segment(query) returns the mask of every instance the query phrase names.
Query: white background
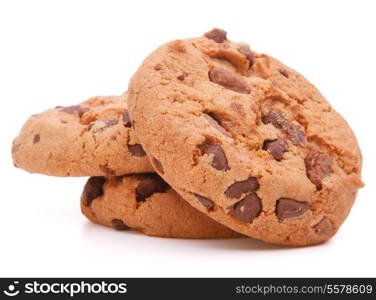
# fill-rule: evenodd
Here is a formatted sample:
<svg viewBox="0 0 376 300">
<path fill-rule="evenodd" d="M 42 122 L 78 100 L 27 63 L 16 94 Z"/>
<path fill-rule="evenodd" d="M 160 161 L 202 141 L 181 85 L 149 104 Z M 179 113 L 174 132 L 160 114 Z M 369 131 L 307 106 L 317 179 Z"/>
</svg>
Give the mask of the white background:
<svg viewBox="0 0 376 300">
<path fill-rule="evenodd" d="M 0 97 L 1 101 L 0 134 L 1 173 L 0 226 L 0 276 L 280 276 L 376 276 L 375 264 L 376 192 L 375 174 L 376 136 L 375 72 L 376 68 L 375 17 L 376 1 L 183 1 L 0 1 Z M 357 135 L 364 155 L 363 181 L 367 184 L 360 192 L 351 214 L 339 232 L 330 242 L 319 246 L 293 249 L 270 245 L 250 239 L 226 240 L 183 240 L 152 238 L 133 232 L 119 232 L 90 223 L 80 214 L 79 199 L 86 178 L 57 178 L 29 174 L 13 167 L 10 154 L 11 142 L 28 116 L 58 105 L 71 105 L 96 95 L 120 94 L 127 89 L 127 81 L 146 55 L 160 44 L 173 39 L 198 36 L 215 26 L 227 29 L 229 39 L 248 42 L 255 51 L 271 54 L 302 73 L 317 86 L 332 104 L 348 121 Z"/>
</svg>

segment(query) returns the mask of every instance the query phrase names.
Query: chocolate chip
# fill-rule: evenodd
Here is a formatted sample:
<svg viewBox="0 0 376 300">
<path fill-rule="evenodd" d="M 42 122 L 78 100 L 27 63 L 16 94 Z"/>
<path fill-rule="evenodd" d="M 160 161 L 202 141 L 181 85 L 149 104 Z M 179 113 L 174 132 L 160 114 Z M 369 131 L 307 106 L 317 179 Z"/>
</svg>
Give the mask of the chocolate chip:
<svg viewBox="0 0 376 300">
<path fill-rule="evenodd" d="M 212 143 L 208 140 L 198 146 L 201 152 L 201 155 L 208 154 L 208 155 L 212 154 L 213 158 L 211 164 L 212 167 L 218 170 L 222 170 L 226 171 L 230 169 L 228 165 L 228 162 L 224 152 L 221 145 Z"/>
<path fill-rule="evenodd" d="M 63 106 L 55 106 L 55 109 L 59 109 L 64 107 Z"/>
<path fill-rule="evenodd" d="M 240 93 L 249 94 L 250 92 L 250 88 L 247 83 L 244 79 L 237 75 L 233 74 L 225 69 L 217 66 L 214 66 L 210 69 L 209 74 L 209 80 L 227 89 Z"/>
<path fill-rule="evenodd" d="M 297 145 L 306 143 L 306 138 L 304 133 L 301 129 L 294 125 L 290 124 L 288 124 L 284 130 L 287 135 L 292 142 L 292 143 Z"/>
<path fill-rule="evenodd" d="M 276 128 L 280 129 L 287 124 L 287 120 L 280 114 L 274 111 L 270 111 L 269 113 L 262 117 L 262 121 L 264 124 L 268 124 L 270 123 Z"/>
<path fill-rule="evenodd" d="M 223 134 L 227 136 L 231 137 L 230 133 L 221 125 L 222 121 L 215 113 L 212 113 L 210 112 L 205 114 L 206 118 L 213 127 Z M 231 122 L 226 122 L 225 120 L 226 124 L 228 124 Z"/>
<path fill-rule="evenodd" d="M 177 78 L 178 79 L 182 81 L 184 80 L 187 75 L 185 72 L 181 72 Z"/>
<path fill-rule="evenodd" d="M 269 152 L 273 157 L 275 160 L 279 161 L 282 159 L 284 152 L 287 152 L 287 144 L 285 140 L 281 139 L 276 139 L 274 140 L 265 140 L 263 144 L 263 150 L 265 150 Z"/>
<path fill-rule="evenodd" d="M 245 44 L 243 44 L 239 46 L 238 50 L 241 54 L 245 55 L 247 59 L 249 62 L 249 68 L 251 68 L 254 62 L 254 56 L 250 49 L 249 45 Z"/>
<path fill-rule="evenodd" d="M 164 170 L 162 165 L 160 161 L 154 157 L 152 157 L 152 163 L 155 170 L 161 174 L 164 174 Z"/>
<path fill-rule="evenodd" d="M 112 226 L 117 230 L 121 231 L 125 230 L 129 230 L 131 228 L 127 226 L 122 220 L 118 219 L 113 219 L 111 222 Z"/>
<path fill-rule="evenodd" d="M 256 191 L 259 187 L 259 185 L 258 181 L 256 177 L 250 177 L 244 181 L 240 181 L 236 182 L 229 186 L 225 193 L 225 195 L 229 198 L 238 198 L 244 193 L 252 192 Z"/>
<path fill-rule="evenodd" d="M 12 149 L 11 152 L 14 153 L 18 151 L 21 145 L 22 144 L 14 144 L 16 145 L 12 145 Z"/>
<path fill-rule="evenodd" d="M 195 196 L 202 205 L 207 208 L 208 212 L 209 211 L 214 207 L 214 202 L 210 199 L 206 197 L 194 193 Z"/>
<path fill-rule="evenodd" d="M 313 226 L 313 228 L 316 234 L 322 235 L 331 236 L 333 235 L 335 231 L 332 222 L 326 217 L 324 217 L 320 222 Z"/>
<path fill-rule="evenodd" d="M 241 221 L 246 223 L 250 223 L 260 214 L 262 206 L 261 205 L 261 199 L 254 193 L 251 194 L 245 197 L 240 201 L 233 205 L 230 209 L 229 213 L 237 219 Z"/>
<path fill-rule="evenodd" d="M 142 157 L 146 155 L 146 154 L 141 144 L 136 144 L 132 145 L 128 144 L 128 148 L 130 152 L 133 156 Z"/>
<path fill-rule="evenodd" d="M 159 176 L 155 175 L 147 175 L 149 176 L 141 180 L 136 189 L 136 198 L 137 202 L 144 201 L 155 193 L 162 193 L 168 190 L 169 188 L 168 184 L 161 178 Z"/>
<path fill-rule="evenodd" d="M 115 171 L 110 168 L 109 168 L 107 164 L 103 165 L 99 165 L 99 169 L 106 175 L 109 176 L 113 176 L 117 173 Z"/>
<path fill-rule="evenodd" d="M 225 41 L 227 37 L 227 32 L 221 29 L 215 28 L 210 31 L 206 33 L 205 34 L 204 36 L 209 39 L 213 40 L 218 43 L 221 43 Z"/>
<path fill-rule="evenodd" d="M 33 139 L 33 142 L 34 144 L 39 143 L 40 139 L 40 135 L 38 134 L 36 134 Z"/>
<path fill-rule="evenodd" d="M 78 112 L 81 108 L 81 106 L 79 105 L 72 105 L 74 106 L 63 107 L 65 108 L 61 109 L 61 112 L 64 112 L 70 114 L 74 114 Z"/>
<path fill-rule="evenodd" d="M 284 77 L 288 78 L 289 76 L 288 72 L 284 69 L 280 69 L 279 71 L 281 75 L 282 74 Z"/>
<path fill-rule="evenodd" d="M 76 113 L 80 116 L 78 117 L 82 117 L 82 115 L 86 112 L 90 110 L 87 108 L 83 108 L 79 105 L 75 105 L 71 106 L 65 107 L 59 111 L 64 112 L 70 114 L 76 114 Z"/>
<path fill-rule="evenodd" d="M 132 125 L 131 119 L 130 118 L 129 113 L 127 109 L 126 108 L 123 112 L 123 123 L 125 127 L 131 127 Z"/>
<path fill-rule="evenodd" d="M 276 210 L 276 214 L 278 218 L 278 219 L 283 220 L 300 216 L 305 213 L 309 209 L 309 205 L 307 203 L 287 198 L 281 198 L 277 201 Z"/>
<path fill-rule="evenodd" d="M 301 129 L 294 125 L 289 123 L 285 118 L 285 117 L 278 113 L 274 111 L 270 111 L 269 113 L 262 117 L 262 123 L 267 124 L 271 123 L 274 127 L 278 129 L 282 129 L 283 131 L 294 144 L 302 144 L 306 143 L 306 138 L 304 133 Z"/>
<path fill-rule="evenodd" d="M 162 65 L 160 64 L 156 64 L 154 68 L 157 72 L 158 71 L 162 69 Z"/>
<path fill-rule="evenodd" d="M 103 186 L 106 182 L 106 178 L 104 177 L 90 177 L 85 185 L 81 198 L 82 202 L 85 206 L 89 206 L 93 200 L 99 197 L 103 196 Z"/>
<path fill-rule="evenodd" d="M 96 120 L 98 121 L 91 122 L 88 127 L 88 129 L 89 131 L 93 129 L 94 127 L 94 132 L 100 132 L 107 128 L 117 125 L 119 121 L 117 120 Z"/>
<path fill-rule="evenodd" d="M 60 119 L 60 122 L 63 124 L 67 124 L 68 122 L 66 120 Z"/>
<path fill-rule="evenodd" d="M 316 185 L 317 190 L 322 190 L 322 179 L 323 179 L 332 173 L 333 159 L 321 152 L 313 150 L 313 151 L 309 152 L 305 159 L 305 164 L 307 176 L 312 183 Z"/>
</svg>

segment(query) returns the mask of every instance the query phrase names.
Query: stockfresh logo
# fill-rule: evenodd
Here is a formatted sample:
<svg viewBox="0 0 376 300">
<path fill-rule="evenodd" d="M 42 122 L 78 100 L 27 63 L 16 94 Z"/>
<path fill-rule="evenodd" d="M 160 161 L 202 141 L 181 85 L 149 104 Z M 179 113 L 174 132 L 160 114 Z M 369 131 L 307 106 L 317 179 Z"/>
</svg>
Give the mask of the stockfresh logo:
<svg viewBox="0 0 376 300">
<path fill-rule="evenodd" d="M 16 296 L 21 292 L 17 289 L 17 287 L 19 283 L 19 281 L 14 281 L 13 284 L 10 284 L 7 289 L 3 291 L 4 294 L 11 297 Z"/>
<path fill-rule="evenodd" d="M 35 280 L 33 281 L 23 283 L 23 289 L 19 281 L 14 281 L 12 285 L 11 283 L 6 290 L 3 290 L 3 293 L 7 296 L 12 297 L 17 296 L 21 291 L 25 294 L 34 294 L 38 295 L 49 294 L 63 294 L 68 295 L 73 298 L 75 295 L 82 294 L 123 294 L 127 293 L 127 283 L 115 283 L 113 282 L 109 283 L 105 281 L 90 283 L 84 281 L 64 283 L 65 282 L 40 282 Z"/>
</svg>

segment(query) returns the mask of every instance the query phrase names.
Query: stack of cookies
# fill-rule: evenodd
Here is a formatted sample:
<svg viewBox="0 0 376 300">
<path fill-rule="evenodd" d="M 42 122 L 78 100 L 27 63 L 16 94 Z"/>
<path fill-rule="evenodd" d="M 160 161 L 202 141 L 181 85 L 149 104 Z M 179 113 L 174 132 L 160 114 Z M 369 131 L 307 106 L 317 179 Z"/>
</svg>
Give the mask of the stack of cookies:
<svg viewBox="0 0 376 300">
<path fill-rule="evenodd" d="M 214 29 L 202 37 L 170 42 L 161 46 L 147 57 L 131 79 L 127 92 L 120 96 L 95 97 L 76 105 L 51 109 L 30 117 L 13 143 L 12 152 L 15 165 L 30 172 L 56 176 L 90 176 L 81 195 L 81 210 L 91 221 L 121 230 L 132 228 L 148 235 L 181 238 L 230 238 L 244 235 L 272 243 L 296 246 L 317 244 L 332 238 L 347 216 L 354 202 L 358 189 L 363 185 L 360 177 L 362 160 L 356 138 L 347 123 L 329 104 L 314 86 L 301 75 L 270 56 L 253 52 L 247 44 L 229 41 L 224 30 Z"/>
</svg>

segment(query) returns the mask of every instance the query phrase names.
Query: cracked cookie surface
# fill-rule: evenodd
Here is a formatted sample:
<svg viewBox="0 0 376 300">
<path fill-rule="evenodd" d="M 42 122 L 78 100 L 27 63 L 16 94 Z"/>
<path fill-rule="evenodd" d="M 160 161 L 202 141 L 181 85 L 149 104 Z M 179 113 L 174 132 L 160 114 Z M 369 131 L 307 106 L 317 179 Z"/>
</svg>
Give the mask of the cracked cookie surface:
<svg viewBox="0 0 376 300">
<path fill-rule="evenodd" d="M 65 107 L 57 107 L 32 116 L 27 121 L 14 141 L 12 148 L 12 155 L 15 166 L 22 168 L 31 173 L 38 173 L 55 176 L 112 176 L 143 172 L 154 172 L 142 147 L 138 142 L 133 131 L 127 108 L 127 93 L 120 96 L 102 96 L 94 97 L 77 105 Z"/>
<path fill-rule="evenodd" d="M 320 243 L 327 240 L 336 233 L 350 211 L 358 190 L 363 185 L 360 178 L 361 166 L 361 154 L 355 136 L 346 122 L 330 105 L 315 87 L 297 72 L 268 55 L 256 53 L 246 44 L 230 42 L 223 30 L 216 29 L 199 38 L 172 41 L 160 47 L 147 57 L 132 79 L 129 85 L 129 110 L 139 139 L 157 172 L 190 204 L 222 224 L 249 236 L 273 243 L 291 245 L 308 245 Z"/>
<path fill-rule="evenodd" d="M 154 236 L 176 238 L 226 238 L 241 237 L 241 235 L 214 221 L 188 204 L 155 173 L 143 174 L 109 178 L 101 177 L 91 177 L 87 182 L 81 197 L 81 209 L 84 215 L 92 221 L 119 230 L 127 230 L 132 228 L 148 235 Z"/>
</svg>

